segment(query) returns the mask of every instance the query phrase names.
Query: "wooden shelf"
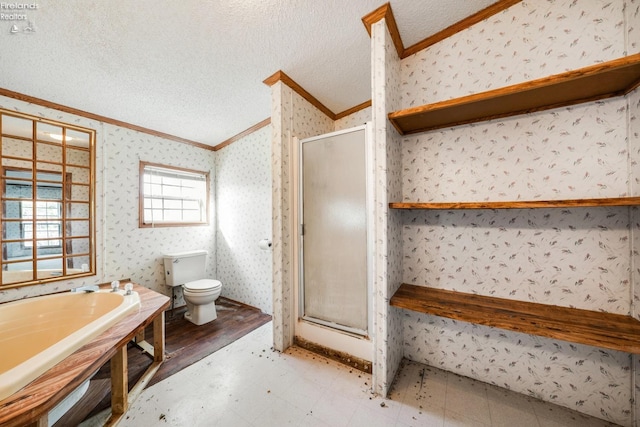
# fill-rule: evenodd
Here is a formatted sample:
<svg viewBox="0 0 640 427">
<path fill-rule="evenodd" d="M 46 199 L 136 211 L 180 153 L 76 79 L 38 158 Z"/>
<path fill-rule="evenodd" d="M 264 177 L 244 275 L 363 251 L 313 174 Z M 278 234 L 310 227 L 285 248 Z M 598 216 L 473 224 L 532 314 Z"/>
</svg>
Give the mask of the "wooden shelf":
<svg viewBox="0 0 640 427">
<path fill-rule="evenodd" d="M 603 198 L 583 199 L 561 200 L 518 201 L 472 202 L 393 202 L 388 204 L 391 209 L 419 209 L 442 210 L 467 209 L 519 209 L 544 208 L 595 207 L 620 206 L 636 206 L 640 205 L 640 197 L 621 197 L 619 198 Z"/>
<path fill-rule="evenodd" d="M 390 301 L 391 306 L 492 327 L 599 347 L 632 353 L 640 354 L 640 322 L 630 316 L 506 299 L 450 291 L 406 284 L 402 284 Z"/>
<path fill-rule="evenodd" d="M 522 114 L 623 95 L 635 89 L 640 83 L 640 53 L 583 68 L 527 82 L 441 102 L 406 109 L 390 113 L 388 117 L 397 130 L 403 135 Z"/>
</svg>

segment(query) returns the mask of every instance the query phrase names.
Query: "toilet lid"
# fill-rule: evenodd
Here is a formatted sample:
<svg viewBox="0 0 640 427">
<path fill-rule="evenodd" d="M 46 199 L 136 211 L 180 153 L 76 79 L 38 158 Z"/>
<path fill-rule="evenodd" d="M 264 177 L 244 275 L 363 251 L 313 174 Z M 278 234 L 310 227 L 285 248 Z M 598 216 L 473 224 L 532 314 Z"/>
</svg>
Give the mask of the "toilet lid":
<svg viewBox="0 0 640 427">
<path fill-rule="evenodd" d="M 186 290 L 194 292 L 198 292 L 211 291 L 221 287 L 221 282 L 217 280 L 209 279 L 201 279 L 194 281 L 185 283 L 183 286 Z"/>
</svg>

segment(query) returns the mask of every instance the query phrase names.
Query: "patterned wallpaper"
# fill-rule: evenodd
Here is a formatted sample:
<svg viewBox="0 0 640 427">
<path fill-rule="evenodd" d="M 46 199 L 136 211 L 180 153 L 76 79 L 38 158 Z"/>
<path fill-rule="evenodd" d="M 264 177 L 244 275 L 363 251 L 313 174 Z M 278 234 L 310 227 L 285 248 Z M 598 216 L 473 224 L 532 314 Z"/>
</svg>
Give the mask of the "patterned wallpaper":
<svg viewBox="0 0 640 427">
<path fill-rule="evenodd" d="M 581 1 L 573 0 L 524 0 L 476 25 L 405 59 L 402 64 L 402 108 L 412 107 L 511 85 L 590 65 L 623 56 L 625 51 L 624 1 L 598 0 Z"/>
<path fill-rule="evenodd" d="M 165 294 L 170 294 L 170 290 L 165 285 L 161 254 L 196 249 L 205 249 L 209 251 L 207 274 L 213 277 L 215 270 L 215 217 L 209 226 L 196 227 L 138 228 L 138 169 L 140 160 L 206 171 L 213 177 L 214 153 L 209 151 L 138 132 L 8 98 L 0 97 L 0 108 L 22 112 L 96 130 L 96 258 L 97 274 L 93 276 L 13 289 L 0 290 L 0 302 L 67 290 L 73 287 L 89 284 L 97 284 L 128 277 L 140 284 Z M 177 305 L 183 304 L 180 292 Z M 214 195 L 212 190 L 211 201 Z"/>
<path fill-rule="evenodd" d="M 626 135 L 626 101 L 623 97 L 528 115 L 511 117 L 501 121 L 485 122 L 406 137 L 402 145 L 405 167 L 403 175 L 403 201 L 463 201 L 613 197 L 628 195 L 628 153 Z"/>
<path fill-rule="evenodd" d="M 206 226 L 142 228 L 138 228 L 139 161 L 144 161 L 208 172 L 212 181 L 215 177 L 214 162 L 214 152 L 107 124 L 104 124 L 105 180 L 102 187 L 98 182 L 98 193 L 102 190 L 105 201 L 105 222 L 106 228 L 105 269 L 107 277 L 120 278 L 130 277 L 134 281 L 162 293 L 171 294 L 171 289 L 165 286 L 163 254 L 203 249 L 208 251 L 207 266 L 206 272 L 208 277 L 215 277 L 216 248 L 215 239 L 215 205 L 214 182 L 211 183 L 210 205 L 210 224 Z M 179 306 L 184 304 L 181 294 L 181 289 L 177 289 L 178 300 L 174 303 Z"/>
<path fill-rule="evenodd" d="M 362 125 L 372 120 L 371 118 L 372 114 L 372 107 L 368 107 L 345 117 L 335 121 L 334 128 L 335 131 L 343 130 Z"/>
<path fill-rule="evenodd" d="M 375 238 L 374 285 L 375 294 L 374 305 L 375 312 L 374 361 L 373 370 L 374 391 L 386 396 L 402 359 L 402 323 L 400 311 L 389 306 L 389 300 L 401 284 L 402 274 L 402 246 L 399 238 L 401 231 L 400 212 L 388 210 L 388 202 L 401 196 L 401 159 L 400 138 L 386 118 L 388 111 L 392 111 L 400 107 L 400 62 L 384 19 L 372 25 L 372 96 L 375 151 L 375 169 L 374 173 L 376 185 L 374 198 Z"/>
<path fill-rule="evenodd" d="M 625 15 L 625 21 L 624 19 L 626 34 L 627 34 L 626 45 L 627 54 L 634 54 L 640 52 L 640 0 L 624 0 Z"/>
<path fill-rule="evenodd" d="M 634 292 L 629 275 L 638 274 L 629 255 L 629 244 L 637 239 L 630 232 L 630 224 L 636 224 L 636 210 L 630 208 L 440 211 L 409 211 L 403 213 L 404 282 L 494 296 L 628 314 L 633 312 L 629 295 Z M 608 197 L 636 194 L 636 165 L 629 160 L 638 138 L 633 120 L 627 127 L 627 119 L 637 114 L 638 94 L 554 110 L 408 136 L 402 141 L 403 201 L 464 201 Z M 637 16 L 637 2 L 551 0 L 538 2 L 525 1 L 402 61 L 402 107 L 406 108 L 521 82 L 624 56 L 626 38 L 638 40 L 624 16 Z M 403 310 L 405 357 L 528 394 L 623 425 L 632 425 L 632 365 L 629 354 L 499 330 Z"/>
<path fill-rule="evenodd" d="M 240 302 L 259 308 L 266 313 L 272 313 L 272 252 L 263 250 L 258 247 L 259 240 L 272 237 L 271 208 L 271 128 L 267 126 L 216 152 L 215 166 L 216 174 L 216 209 L 218 213 L 216 234 L 217 246 L 216 278 L 223 283 L 222 295 Z"/>
<path fill-rule="evenodd" d="M 631 397 L 630 354 L 554 340 L 427 315 L 404 310 L 404 328 L 405 358 L 424 363 L 564 406 L 626 426 L 631 425 Z"/>
<path fill-rule="evenodd" d="M 293 291 L 292 287 L 293 245 L 293 236 L 291 228 L 292 214 L 290 207 L 292 200 L 292 178 L 290 174 L 293 136 L 302 139 L 334 131 L 334 122 L 281 81 L 272 86 L 272 111 L 271 115 L 272 141 L 272 191 L 273 251 L 273 319 L 274 349 L 282 351 L 292 344 L 292 305 Z"/>
</svg>

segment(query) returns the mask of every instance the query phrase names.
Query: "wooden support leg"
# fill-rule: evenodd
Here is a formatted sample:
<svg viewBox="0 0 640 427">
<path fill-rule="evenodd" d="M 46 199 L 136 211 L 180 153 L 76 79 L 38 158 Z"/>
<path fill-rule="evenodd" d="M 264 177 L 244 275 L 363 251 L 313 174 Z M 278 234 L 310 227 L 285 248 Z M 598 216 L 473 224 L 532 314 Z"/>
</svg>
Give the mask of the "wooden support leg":
<svg viewBox="0 0 640 427">
<path fill-rule="evenodd" d="M 116 416 L 124 414 L 128 408 L 128 373 L 127 350 L 127 346 L 125 345 L 118 350 L 111 360 L 111 400 L 112 416 Z"/>
<path fill-rule="evenodd" d="M 129 405 L 137 399 L 164 361 L 165 341 L 165 332 L 164 311 L 153 319 L 154 346 L 151 349 L 151 345 L 145 341 L 141 341 L 136 343 L 148 352 L 152 354 L 154 358 L 153 362 L 132 388 L 130 392 L 127 392 L 128 387 L 127 380 L 127 345 L 123 346 L 111 359 L 112 383 L 112 413 L 105 426 L 108 427 L 116 425 L 124 417 Z"/>
<path fill-rule="evenodd" d="M 164 361 L 165 345 L 165 315 L 162 311 L 153 321 L 154 357 L 154 362 L 160 362 Z"/>
</svg>

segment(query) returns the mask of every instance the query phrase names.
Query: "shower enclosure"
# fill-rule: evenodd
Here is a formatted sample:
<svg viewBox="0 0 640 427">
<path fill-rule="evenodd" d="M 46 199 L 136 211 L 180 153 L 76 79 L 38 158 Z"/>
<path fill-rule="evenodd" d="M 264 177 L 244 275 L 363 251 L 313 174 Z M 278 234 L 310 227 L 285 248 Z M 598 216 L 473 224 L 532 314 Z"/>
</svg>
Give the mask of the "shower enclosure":
<svg viewBox="0 0 640 427">
<path fill-rule="evenodd" d="M 295 335 L 330 348 L 342 351 L 371 361 L 369 334 L 371 330 L 372 296 L 371 248 L 372 224 L 371 213 L 372 163 L 368 127 L 364 125 L 358 127 L 301 140 L 299 144 L 299 188 L 298 200 L 299 240 L 299 280 L 297 306 L 298 320 Z M 362 350 L 354 350 L 350 344 L 339 344 L 344 341 L 366 348 Z"/>
</svg>

